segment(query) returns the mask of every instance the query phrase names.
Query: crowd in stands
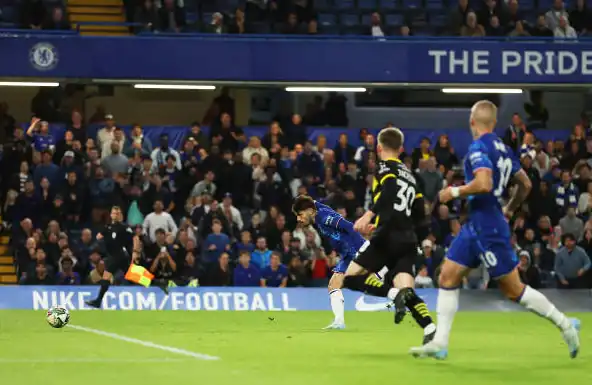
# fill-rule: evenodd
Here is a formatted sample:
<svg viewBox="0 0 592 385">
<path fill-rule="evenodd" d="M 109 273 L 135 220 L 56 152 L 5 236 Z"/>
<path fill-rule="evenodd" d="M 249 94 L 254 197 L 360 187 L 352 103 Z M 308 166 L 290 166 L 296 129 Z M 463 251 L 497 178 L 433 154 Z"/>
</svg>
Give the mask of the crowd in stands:
<svg viewBox="0 0 592 385">
<path fill-rule="evenodd" d="M 505 1 L 487 0 L 362 0 L 287 0 L 280 1 L 247 0 L 240 3 L 236 0 L 200 0 L 194 3 L 183 0 L 125 0 L 123 11 L 136 33 L 149 32 L 197 32 L 217 34 L 264 34 L 275 33 L 289 35 L 326 34 L 365 35 L 377 37 L 391 36 L 434 35 L 480 37 L 484 36 L 503 37 L 540 37 L 575 38 L 592 34 L 592 14 L 589 0 L 572 0 L 571 5 L 559 0 L 509 0 Z M 22 28 L 58 30 L 71 29 L 61 5 L 45 4 L 43 0 L 22 0 L 21 7 L 1 6 L 6 0 L 0 0 L 0 22 L 18 22 Z"/>
<path fill-rule="evenodd" d="M 138 124 L 125 133 L 110 114 L 92 119 L 105 120 L 97 134 L 89 132 L 79 111 L 74 111 L 65 134 L 57 138 L 46 123 L 35 118 L 25 130 L 16 124 L 4 104 L 0 104 L 0 128 L 12 136 L 2 156 L 3 227 L 12 233 L 12 244 L 21 284 L 94 284 L 104 275 L 106 251 L 96 236 L 109 220 L 111 206 L 119 206 L 141 241 L 142 263 L 159 278 L 179 284 L 261 286 L 324 286 L 340 256 L 323 241 L 313 227 L 299 228 L 291 211 L 292 198 L 303 193 L 329 204 L 351 222 L 371 205 L 370 187 L 376 166 L 375 137 L 363 129 L 359 131 L 362 146 L 350 146 L 347 134 L 340 135 L 337 143 L 328 143 L 326 137 L 319 136 L 314 143 L 306 140 L 300 115 L 287 116 L 272 123 L 264 137 L 246 137 L 243 130 L 234 124 L 230 109 L 225 107 L 206 133 L 198 123 L 191 124 L 179 148 L 173 148 L 166 133 L 150 141 Z M 568 138 L 541 143 L 517 113 L 502 140 L 517 153 L 534 186 L 520 213 L 511 222 L 514 246 L 520 258 L 520 272 L 524 280 L 534 287 L 592 288 L 589 270 L 592 247 L 592 141 L 590 122 L 585 115 Z M 461 162 L 447 136 L 442 134 L 435 144 L 425 137 L 416 149 L 409 143 L 400 159 L 419 174 L 427 201 L 426 214 L 432 217 L 431 235 L 422 240 L 417 262 L 417 285 L 430 288 L 437 282 L 438 268 L 466 215 L 466 204 L 457 200 L 443 206 L 436 202 L 437 192 L 446 185 L 463 183 Z M 465 287 L 476 289 L 494 286 L 483 269 L 476 269 L 466 278 Z M 124 284 L 121 271 L 111 272 L 113 281 Z"/>
</svg>

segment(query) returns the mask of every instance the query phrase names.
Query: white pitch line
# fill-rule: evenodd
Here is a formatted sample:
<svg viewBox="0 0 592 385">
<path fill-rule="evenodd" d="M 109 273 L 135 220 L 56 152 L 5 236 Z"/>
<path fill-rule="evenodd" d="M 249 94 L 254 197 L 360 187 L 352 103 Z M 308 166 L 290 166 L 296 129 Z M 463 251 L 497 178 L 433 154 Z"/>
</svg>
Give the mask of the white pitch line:
<svg viewBox="0 0 592 385">
<path fill-rule="evenodd" d="M 0 364 L 57 364 L 62 363 L 66 364 L 75 363 L 140 363 L 151 363 L 182 362 L 186 362 L 190 359 L 163 358 L 157 359 L 156 358 L 150 359 L 129 359 L 121 358 L 123 359 L 83 358 L 67 358 L 45 359 L 0 359 Z"/>
<path fill-rule="evenodd" d="M 128 337 L 100 330 L 74 325 L 68 325 L 68 327 L 78 330 L 111 338 L 114 339 L 131 343 L 172 353 L 190 357 L 201 360 L 219 360 L 219 357 L 193 352 L 186 350 L 168 346 L 157 344 L 152 342 Z"/>
</svg>

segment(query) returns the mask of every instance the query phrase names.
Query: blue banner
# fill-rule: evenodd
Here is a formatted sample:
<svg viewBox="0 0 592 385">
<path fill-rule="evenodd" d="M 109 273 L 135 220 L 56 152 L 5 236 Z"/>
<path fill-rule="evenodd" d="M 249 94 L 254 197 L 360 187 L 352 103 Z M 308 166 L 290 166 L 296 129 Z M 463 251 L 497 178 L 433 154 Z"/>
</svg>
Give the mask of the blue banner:
<svg viewBox="0 0 592 385">
<path fill-rule="evenodd" d="M 468 84 L 472 83 L 571 84 L 592 83 L 592 39 L 575 42 L 474 40 L 465 38 L 385 40 L 367 39 L 327 39 L 247 37 L 178 36 L 118 37 L 13 35 L 0 37 L 0 57 L 11 59 L 0 61 L 0 75 L 7 77 L 44 77 L 96 79 L 189 80 L 198 81 L 231 80 L 236 81 L 351 82 Z"/>
<path fill-rule="evenodd" d="M 103 309 L 108 310 L 128 310 L 151 311 L 158 310 L 193 311 L 330 311 L 330 303 L 326 288 L 290 288 L 284 289 L 264 288 L 214 287 L 188 288 L 174 288 L 168 296 L 158 289 L 153 288 L 147 289 L 139 287 L 112 287 L 103 300 Z M 0 309 L 45 310 L 52 306 L 61 305 L 71 310 L 90 310 L 84 302 L 95 297 L 99 287 L 87 286 L 0 286 Z M 502 298 L 497 290 L 486 291 L 476 290 L 462 290 L 461 295 L 461 310 L 482 311 L 509 311 L 524 310 L 521 306 Z M 545 289 L 544 293 L 563 311 L 592 312 L 591 290 L 558 291 Z M 349 311 L 386 311 L 390 302 L 383 298 L 373 297 L 344 289 L 345 309 Z M 435 311 L 438 293 L 437 289 L 417 289 L 418 293 L 425 301 L 430 311 Z"/>
</svg>

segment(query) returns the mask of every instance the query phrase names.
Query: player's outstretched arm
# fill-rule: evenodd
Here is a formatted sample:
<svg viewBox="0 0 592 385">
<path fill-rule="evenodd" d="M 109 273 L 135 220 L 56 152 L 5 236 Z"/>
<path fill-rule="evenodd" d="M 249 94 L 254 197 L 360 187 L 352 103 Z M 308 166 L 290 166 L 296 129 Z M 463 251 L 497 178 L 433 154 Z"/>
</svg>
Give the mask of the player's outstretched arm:
<svg viewBox="0 0 592 385">
<path fill-rule="evenodd" d="M 441 203 L 445 203 L 457 198 L 464 198 L 473 195 L 489 193 L 493 188 L 493 183 L 492 170 L 488 168 L 480 168 L 474 172 L 474 179 L 468 184 L 458 187 L 448 187 L 440 191 L 439 198 Z"/>
<path fill-rule="evenodd" d="M 515 174 L 513 179 L 516 183 L 517 187 L 514 192 L 506 206 L 504 208 L 504 213 L 509 216 L 513 215 L 513 214 L 520 206 L 528 196 L 530 192 L 532 187 L 532 183 L 525 172 L 521 169 Z"/>
</svg>

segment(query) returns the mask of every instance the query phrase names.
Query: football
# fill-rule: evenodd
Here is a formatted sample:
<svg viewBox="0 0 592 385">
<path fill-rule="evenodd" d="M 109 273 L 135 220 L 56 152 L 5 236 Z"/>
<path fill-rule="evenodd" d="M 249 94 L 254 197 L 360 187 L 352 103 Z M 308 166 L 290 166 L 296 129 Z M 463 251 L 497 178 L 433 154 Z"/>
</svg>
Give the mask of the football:
<svg viewBox="0 0 592 385">
<path fill-rule="evenodd" d="M 62 328 L 68 324 L 70 317 L 69 311 L 65 307 L 61 306 L 53 306 L 47 311 L 46 318 L 48 324 L 54 328 Z"/>
</svg>

